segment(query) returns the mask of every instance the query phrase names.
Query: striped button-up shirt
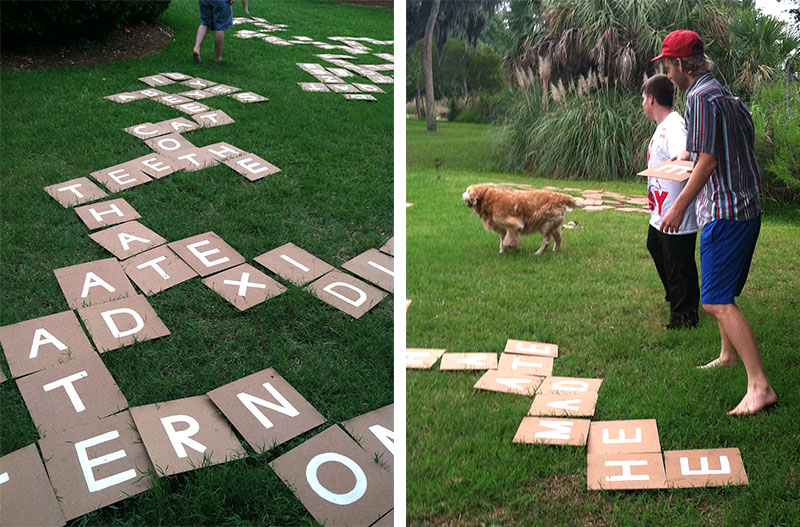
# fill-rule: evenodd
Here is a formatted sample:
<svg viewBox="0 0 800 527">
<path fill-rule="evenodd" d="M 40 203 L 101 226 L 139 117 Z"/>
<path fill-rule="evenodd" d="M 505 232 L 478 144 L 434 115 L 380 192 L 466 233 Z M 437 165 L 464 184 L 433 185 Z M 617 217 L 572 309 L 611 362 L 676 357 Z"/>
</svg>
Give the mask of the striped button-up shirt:
<svg viewBox="0 0 800 527">
<path fill-rule="evenodd" d="M 697 201 L 697 218 L 700 225 L 719 219 L 729 219 L 742 221 L 757 218 L 761 215 L 759 192 L 761 184 L 760 173 L 756 160 L 754 148 L 754 126 L 748 108 L 721 85 L 710 71 L 695 79 L 688 89 L 685 116 L 687 127 L 687 149 L 696 161 L 698 153 L 703 152 L 715 155 L 717 165 L 701 192 Z"/>
</svg>

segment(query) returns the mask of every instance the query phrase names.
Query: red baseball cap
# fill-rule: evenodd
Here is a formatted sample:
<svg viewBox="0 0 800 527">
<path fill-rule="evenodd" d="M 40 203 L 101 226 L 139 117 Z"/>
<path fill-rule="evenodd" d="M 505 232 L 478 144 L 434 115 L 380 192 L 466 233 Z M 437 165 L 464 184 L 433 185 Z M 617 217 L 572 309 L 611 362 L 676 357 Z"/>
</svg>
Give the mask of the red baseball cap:
<svg viewBox="0 0 800 527">
<path fill-rule="evenodd" d="M 662 53 L 650 61 L 656 61 L 666 57 L 681 58 L 697 55 L 704 54 L 704 45 L 699 35 L 693 31 L 689 30 L 676 30 L 666 36 L 662 44 Z"/>
</svg>

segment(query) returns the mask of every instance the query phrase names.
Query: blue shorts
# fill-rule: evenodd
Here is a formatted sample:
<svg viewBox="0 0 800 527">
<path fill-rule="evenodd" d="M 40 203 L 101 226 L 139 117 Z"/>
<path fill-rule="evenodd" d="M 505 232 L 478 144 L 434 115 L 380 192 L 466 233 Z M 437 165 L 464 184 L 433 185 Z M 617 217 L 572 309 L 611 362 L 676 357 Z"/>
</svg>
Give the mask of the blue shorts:
<svg viewBox="0 0 800 527">
<path fill-rule="evenodd" d="M 739 296 L 746 282 L 761 224 L 761 217 L 752 220 L 738 221 L 723 219 L 713 221 L 703 226 L 700 239 L 701 287 L 701 304 L 733 304 L 735 296 Z"/>
<path fill-rule="evenodd" d="M 207 26 L 210 30 L 219 31 L 227 29 L 232 27 L 232 8 L 227 0 L 198 0 L 201 20 L 201 24 Z"/>
</svg>

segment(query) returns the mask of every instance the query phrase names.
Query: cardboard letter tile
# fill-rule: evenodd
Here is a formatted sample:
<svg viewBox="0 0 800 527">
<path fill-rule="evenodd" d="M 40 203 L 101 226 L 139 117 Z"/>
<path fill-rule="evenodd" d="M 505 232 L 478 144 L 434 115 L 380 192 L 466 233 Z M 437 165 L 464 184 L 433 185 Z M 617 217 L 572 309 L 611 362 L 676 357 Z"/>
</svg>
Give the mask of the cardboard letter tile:
<svg viewBox="0 0 800 527">
<path fill-rule="evenodd" d="M 178 133 L 170 133 L 170 134 L 146 140 L 145 143 L 151 148 L 160 154 L 170 158 L 174 158 L 176 152 L 195 148 L 195 146 L 181 135 Z"/>
<path fill-rule="evenodd" d="M 719 449 L 711 449 L 668 451 L 664 452 L 665 466 L 668 486 L 682 488 L 730 485 L 749 485 L 739 448 L 721 448 Z"/>
<path fill-rule="evenodd" d="M 191 131 L 199 128 L 200 126 L 196 123 L 185 118 L 181 117 L 155 123 L 155 126 L 165 129 L 167 133 L 174 133 L 172 132 L 181 133 Z"/>
<path fill-rule="evenodd" d="M 179 95 L 173 94 L 169 94 L 154 100 L 161 103 L 167 106 L 174 107 L 183 104 L 188 103 L 193 100 Z"/>
<path fill-rule="evenodd" d="M 190 88 L 195 89 L 203 90 L 207 88 L 216 84 L 215 82 L 207 80 L 200 78 L 194 78 L 181 82 L 181 84 Z"/>
<path fill-rule="evenodd" d="M 552 375 L 553 364 L 554 360 L 552 357 L 546 357 L 526 355 L 519 355 L 507 353 L 501 353 L 498 369 L 521 374 L 545 377 Z"/>
<path fill-rule="evenodd" d="M 218 158 L 204 149 L 200 148 L 182 150 L 170 153 L 169 155 L 173 160 L 173 165 L 177 168 L 191 172 L 200 170 L 206 167 L 215 165 L 219 163 Z"/>
<path fill-rule="evenodd" d="M 138 342 L 142 342 L 169 335 L 169 331 L 157 315 L 144 296 L 136 295 L 125 299 L 89 307 L 77 310 L 79 315 L 83 321 L 99 353 L 112 350 Z"/>
<path fill-rule="evenodd" d="M 162 73 L 160 74 L 166 77 L 175 81 L 182 81 L 191 79 L 192 78 L 188 75 L 184 74 L 180 72 L 171 72 L 167 73 Z"/>
<path fill-rule="evenodd" d="M 48 186 L 44 188 L 47 193 L 56 200 L 64 207 L 74 206 L 104 198 L 107 196 L 106 192 L 86 177 L 81 177 L 75 179 Z"/>
<path fill-rule="evenodd" d="M 561 393 L 557 394 L 537 394 L 531 407 L 527 415 L 538 416 L 579 417 L 592 417 L 594 414 L 598 394 L 594 392 L 574 394 Z"/>
<path fill-rule="evenodd" d="M 394 448 L 394 408 L 391 404 L 341 423 L 345 429 L 372 458 L 379 460 L 379 464 L 388 470 L 393 472 Z"/>
<path fill-rule="evenodd" d="M 353 83 L 353 87 L 354 86 L 363 92 L 380 93 L 385 93 L 385 91 L 375 85 L 371 84 L 367 84 Z"/>
<path fill-rule="evenodd" d="M 144 474 L 153 468 L 131 418 L 127 411 L 43 438 L 39 443 L 49 476 L 67 521 L 148 490 L 152 484 L 150 477 Z"/>
<path fill-rule="evenodd" d="M 214 110 L 209 112 L 199 113 L 192 115 L 192 117 L 202 128 L 207 128 L 236 123 L 233 119 L 224 112 L 220 110 Z"/>
<path fill-rule="evenodd" d="M 170 79 L 160 75 L 151 75 L 153 76 L 142 77 L 138 79 L 149 86 L 154 87 L 164 86 L 169 85 L 174 83 L 174 81 Z"/>
<path fill-rule="evenodd" d="M 204 284 L 213 290 L 241 311 L 248 309 L 284 292 L 286 288 L 276 281 L 247 263 L 238 266 L 210 276 L 202 280 Z"/>
<path fill-rule="evenodd" d="M 211 391 L 208 395 L 214 403 L 254 450 L 264 452 L 272 448 L 273 444 L 281 444 L 324 423 L 325 418 L 271 367 Z"/>
<path fill-rule="evenodd" d="M 114 102 L 124 104 L 142 98 L 143 96 L 142 94 L 135 92 L 130 93 L 128 92 L 122 92 L 122 93 L 106 96 L 103 98 Z"/>
<path fill-rule="evenodd" d="M 249 153 L 234 159 L 228 159 L 222 162 L 250 181 L 256 181 L 268 175 L 280 172 L 280 169 L 259 157 Z"/>
<path fill-rule="evenodd" d="M 140 139 L 147 139 L 168 133 L 172 131 L 149 122 L 144 123 L 125 128 L 124 131 Z"/>
<path fill-rule="evenodd" d="M 121 411 L 128 407 L 127 401 L 101 359 L 97 354 L 87 356 L 64 363 L 18 379 L 17 385 L 39 434 L 43 437 L 75 427 Z"/>
<path fill-rule="evenodd" d="M 264 102 L 269 101 L 269 99 L 253 92 L 241 92 L 227 95 L 243 103 L 251 103 Z"/>
<path fill-rule="evenodd" d="M 238 157 L 244 155 L 244 151 L 226 142 L 221 142 L 203 147 L 201 149 L 221 160 Z"/>
<path fill-rule="evenodd" d="M 110 192 L 116 192 L 150 182 L 152 179 L 143 172 L 125 164 L 109 167 L 89 174 L 94 178 L 94 179 L 105 186 Z"/>
<path fill-rule="evenodd" d="M 382 253 L 383 252 L 392 256 L 394 256 L 394 237 L 392 237 L 379 249 Z"/>
<path fill-rule="evenodd" d="M 211 110 L 211 108 L 203 104 L 193 101 L 188 103 L 177 105 L 175 108 L 181 111 L 190 115 Z"/>
<path fill-rule="evenodd" d="M 310 92 L 328 92 L 330 91 L 325 84 L 321 83 L 309 82 L 302 82 L 298 84 L 302 90 Z"/>
<path fill-rule="evenodd" d="M 393 292 L 394 278 L 394 258 L 381 252 L 376 249 L 370 249 L 365 252 L 342 264 L 343 268 L 389 292 Z"/>
<path fill-rule="evenodd" d="M 132 93 L 139 95 L 140 97 L 144 97 L 152 99 L 167 95 L 167 93 L 161 90 L 154 88 L 149 88 L 151 89 L 146 89 L 138 91 Z"/>
<path fill-rule="evenodd" d="M 0 458 L 0 526 L 21 526 L 60 527 L 65 525 L 65 519 L 57 500 L 36 446 L 32 444 L 8 454 Z"/>
<path fill-rule="evenodd" d="M 333 426 L 270 463 L 270 467 L 293 492 L 317 521 L 327 526 L 339 526 L 370 525 L 393 508 L 393 488 L 392 475 L 381 467 L 363 450 L 337 426 Z"/>
<path fill-rule="evenodd" d="M 593 378 L 550 377 L 547 377 L 537 390 L 537 393 L 589 393 L 591 392 L 598 393 L 603 379 Z"/>
<path fill-rule="evenodd" d="M 172 160 L 159 154 L 153 153 L 130 161 L 124 165 L 143 172 L 154 179 L 160 179 L 169 175 L 180 169 Z"/>
<path fill-rule="evenodd" d="M 616 490 L 666 488 L 666 478 L 663 461 L 660 453 L 643 453 L 638 454 L 596 455 L 588 454 L 587 459 L 587 486 L 589 490 Z"/>
<path fill-rule="evenodd" d="M 205 89 L 207 91 L 221 95 L 229 94 L 240 91 L 240 88 L 235 87 L 222 84 L 217 84 L 211 87 Z"/>
<path fill-rule="evenodd" d="M 585 446 L 590 424 L 590 419 L 572 419 L 528 417 L 524 417 L 513 440 L 514 443 L 550 444 L 555 445 Z"/>
<path fill-rule="evenodd" d="M 358 319 L 380 302 L 388 294 L 383 291 L 342 272 L 334 270 L 318 279 L 307 287 L 310 292 L 326 303 Z"/>
<path fill-rule="evenodd" d="M 358 93 L 359 91 L 355 86 L 348 84 L 344 84 L 332 83 L 327 86 L 333 91 L 339 93 Z"/>
<path fill-rule="evenodd" d="M 218 95 L 202 90 L 193 90 L 179 93 L 178 95 L 194 100 L 201 100 Z"/>
<path fill-rule="evenodd" d="M 494 353 L 444 353 L 441 357 L 440 370 L 487 370 L 496 369 L 497 365 L 497 355 Z"/>
<path fill-rule="evenodd" d="M 446 351 L 445 349 L 431 349 L 407 348 L 406 353 L 406 369 L 430 369 L 436 362 Z"/>
<path fill-rule="evenodd" d="M 369 94 L 355 93 L 344 93 L 343 96 L 348 100 L 357 100 L 374 101 L 378 101 L 374 96 Z"/>
<path fill-rule="evenodd" d="M 122 198 L 82 206 L 74 209 L 78 216 L 90 230 L 93 230 L 140 218 L 141 216 Z"/>
<path fill-rule="evenodd" d="M 164 244 L 166 240 L 140 223 L 135 220 L 92 233 L 90 237 L 120 260 L 123 260 L 157 246 Z"/>
<path fill-rule="evenodd" d="M 591 455 L 601 455 L 641 453 L 660 453 L 661 450 L 656 421 L 655 419 L 645 419 L 643 420 L 604 421 L 594 421 L 591 425 L 587 449 L 587 453 Z"/>
<path fill-rule="evenodd" d="M 521 395 L 534 395 L 536 387 L 542 382 L 543 378 L 539 377 L 519 374 L 507 371 L 493 370 L 489 370 L 477 381 L 474 387 L 476 389 Z"/>
<path fill-rule="evenodd" d="M 8 380 L 8 379 L 5 374 L 1 369 L 0 371 L 0 384 Z"/>
<path fill-rule="evenodd" d="M 54 366 L 58 364 L 89 355 L 96 355 L 73 310 L 59 313 L 0 327 L 0 339 L 12 377 L 18 377 Z"/>
<path fill-rule="evenodd" d="M 304 285 L 333 270 L 332 266 L 290 242 L 282 246 L 254 258 L 256 262 L 285 279 L 297 285 Z"/>
<path fill-rule="evenodd" d="M 208 232 L 168 244 L 170 248 L 202 277 L 227 269 L 245 262 L 243 257 L 213 232 Z"/>
<path fill-rule="evenodd" d="M 636 175 L 648 177 L 654 177 L 681 182 L 689 178 L 695 164 L 691 161 L 670 161 L 668 160 L 654 167 L 644 170 Z"/>
<path fill-rule="evenodd" d="M 140 254 L 121 263 L 123 269 L 129 277 L 145 295 L 150 296 L 197 276 L 196 272 L 173 252 L 168 246 L 162 246 Z"/>
<path fill-rule="evenodd" d="M 217 408 L 206 395 L 131 408 L 130 412 L 149 456 L 158 476 L 175 474 L 221 463 L 246 456 L 246 452 L 225 419 L 220 414 Z"/>
<path fill-rule="evenodd" d="M 558 345 L 535 342 L 508 339 L 504 351 L 510 353 L 524 355 L 531 355 L 558 358 Z"/>
<path fill-rule="evenodd" d="M 70 308 L 74 309 L 103 303 L 137 294 L 117 260 L 113 258 L 108 259 L 93 261 L 54 270 L 56 278 Z"/>
</svg>

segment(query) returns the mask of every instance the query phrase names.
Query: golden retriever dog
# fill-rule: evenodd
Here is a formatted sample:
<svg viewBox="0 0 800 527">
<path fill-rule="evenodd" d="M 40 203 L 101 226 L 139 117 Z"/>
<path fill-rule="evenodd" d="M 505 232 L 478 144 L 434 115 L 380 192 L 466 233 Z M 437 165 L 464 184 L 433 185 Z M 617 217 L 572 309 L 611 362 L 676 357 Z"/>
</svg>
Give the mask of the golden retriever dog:
<svg viewBox="0 0 800 527">
<path fill-rule="evenodd" d="M 505 189 L 493 184 L 470 185 L 462 195 L 462 200 L 480 216 L 485 229 L 497 232 L 500 236 L 500 254 L 509 248 L 519 251 L 521 236 L 535 232 L 541 232 L 543 238 L 541 247 L 536 251 L 537 256 L 541 254 L 550 246 L 550 237 L 554 239 L 554 252 L 559 249 L 561 242 L 561 229 L 567 211 L 585 206 L 584 200 L 560 193 L 544 190 L 517 191 Z"/>
</svg>

